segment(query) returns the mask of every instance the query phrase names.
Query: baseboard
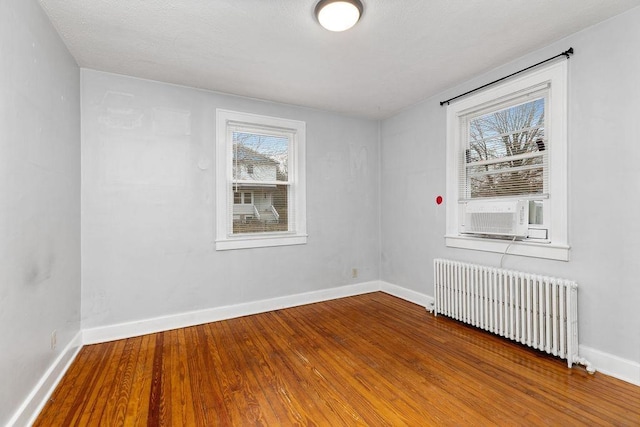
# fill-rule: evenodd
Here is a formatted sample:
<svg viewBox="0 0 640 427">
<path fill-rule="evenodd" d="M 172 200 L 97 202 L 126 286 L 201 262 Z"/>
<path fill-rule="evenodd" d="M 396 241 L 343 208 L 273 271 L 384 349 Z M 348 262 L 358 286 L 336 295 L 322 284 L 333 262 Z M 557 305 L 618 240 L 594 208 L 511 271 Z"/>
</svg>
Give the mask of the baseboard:
<svg viewBox="0 0 640 427">
<path fill-rule="evenodd" d="M 384 292 L 410 302 L 420 305 L 424 307 L 430 311 L 433 309 L 434 301 L 433 297 L 405 288 L 392 284 L 387 282 L 381 281 L 381 290 Z"/>
<path fill-rule="evenodd" d="M 582 345 L 579 345 L 579 351 L 580 357 L 586 359 L 595 367 L 597 371 L 632 384 L 640 386 L 640 363 L 629 360 Z"/>
<path fill-rule="evenodd" d="M 82 347 L 82 333 L 79 331 L 47 370 L 9 421 L 7 426 L 25 426 L 32 425 L 49 398 L 64 375 Z"/>
<path fill-rule="evenodd" d="M 381 290 L 381 281 L 372 281 L 355 284 L 270 299 L 219 307 L 136 321 L 87 329 L 83 330 L 83 344 L 93 344 L 144 335 L 169 330 L 261 313 L 291 307 L 377 291 Z"/>
</svg>

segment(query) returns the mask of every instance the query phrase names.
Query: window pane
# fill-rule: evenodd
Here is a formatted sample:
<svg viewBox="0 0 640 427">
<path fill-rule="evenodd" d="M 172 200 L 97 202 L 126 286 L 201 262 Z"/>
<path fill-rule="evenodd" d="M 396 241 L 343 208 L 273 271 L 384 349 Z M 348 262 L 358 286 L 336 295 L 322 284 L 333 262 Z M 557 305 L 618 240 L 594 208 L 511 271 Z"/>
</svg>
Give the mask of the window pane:
<svg viewBox="0 0 640 427">
<path fill-rule="evenodd" d="M 288 185 L 273 185 L 269 186 L 257 186 L 253 191 L 253 204 L 251 204 L 251 192 L 244 193 L 244 204 L 240 205 L 234 205 L 233 210 L 233 234 L 271 232 L 294 231 L 289 229 L 289 221 L 288 217 L 289 211 L 289 194 Z"/>
<path fill-rule="evenodd" d="M 543 194 L 546 188 L 545 173 L 547 166 L 547 149 L 545 139 L 545 99 L 541 97 L 534 100 L 508 107 L 473 118 L 469 122 L 469 142 L 465 157 L 466 188 L 464 193 L 471 198 L 486 198 Z"/>
<path fill-rule="evenodd" d="M 238 180 L 261 181 L 273 182 L 274 181 L 288 181 L 289 138 L 282 136 L 274 136 L 235 131 L 232 135 L 233 139 L 233 177 Z"/>
<path fill-rule="evenodd" d="M 237 192 L 234 192 L 234 204 L 241 204 L 241 193 Z"/>
<path fill-rule="evenodd" d="M 544 98 L 540 98 L 533 101 L 514 106 L 480 116 L 470 121 L 469 128 L 469 150 L 467 156 L 467 162 L 473 162 L 513 156 L 545 150 L 544 139 Z"/>
</svg>

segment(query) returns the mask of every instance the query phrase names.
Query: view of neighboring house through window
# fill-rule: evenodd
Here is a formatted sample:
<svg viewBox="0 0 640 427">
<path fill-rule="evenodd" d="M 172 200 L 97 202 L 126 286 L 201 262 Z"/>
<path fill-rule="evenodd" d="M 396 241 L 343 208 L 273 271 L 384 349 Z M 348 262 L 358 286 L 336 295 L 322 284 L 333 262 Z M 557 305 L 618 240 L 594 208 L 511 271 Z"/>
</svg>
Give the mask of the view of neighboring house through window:
<svg viewBox="0 0 640 427">
<path fill-rule="evenodd" d="M 566 62 L 562 61 L 496 85 L 451 104 L 447 109 L 447 225 L 446 242 L 448 246 L 497 252 L 505 252 L 554 259 L 568 259 L 567 224 L 567 107 Z M 511 242 L 511 237 L 496 235 L 496 233 L 469 232 L 463 225 L 469 219 L 466 213 L 480 205 L 488 212 L 500 205 L 505 206 L 504 202 L 517 202 L 528 215 L 528 226 L 517 242 Z M 493 221 L 498 221 L 511 215 L 499 213 L 486 216 Z"/>
<path fill-rule="evenodd" d="M 216 144 L 217 162 L 217 249 L 236 249 L 248 247 L 273 246 L 306 243 L 306 232 L 304 170 L 305 126 L 302 122 L 223 110 L 217 110 L 217 140 Z"/>
<path fill-rule="evenodd" d="M 232 132 L 233 152 L 232 150 L 234 199 L 233 214 L 233 233 L 252 233 L 282 231 L 288 231 L 288 189 L 289 137 L 263 133 L 256 130 L 249 132 L 244 130 L 242 126 L 235 126 Z"/>
</svg>

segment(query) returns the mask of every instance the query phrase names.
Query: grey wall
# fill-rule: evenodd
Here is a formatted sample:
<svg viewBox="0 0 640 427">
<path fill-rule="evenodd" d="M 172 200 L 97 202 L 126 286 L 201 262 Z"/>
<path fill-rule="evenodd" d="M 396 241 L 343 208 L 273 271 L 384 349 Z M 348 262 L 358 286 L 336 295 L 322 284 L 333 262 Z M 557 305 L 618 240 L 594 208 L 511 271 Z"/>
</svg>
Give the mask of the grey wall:
<svg viewBox="0 0 640 427">
<path fill-rule="evenodd" d="M 4 0 L 0 4 L 0 335 L 3 344 L 0 353 L 0 425 L 4 425 L 58 356 L 80 329 L 80 100 L 79 69 L 36 1 Z M 51 350 L 50 341 L 52 330 L 57 330 L 57 349 Z"/>
<path fill-rule="evenodd" d="M 640 285 L 640 222 L 637 217 L 640 206 L 640 178 L 638 174 L 640 157 L 640 54 L 640 8 L 631 11 L 579 33 L 438 95 L 381 124 L 381 207 L 382 252 L 381 275 L 383 280 L 433 296 L 432 258 L 445 257 L 498 266 L 502 255 L 444 247 L 445 215 L 444 204 L 436 206 L 436 195 L 445 195 L 445 165 L 446 110 L 439 102 L 573 47 L 576 53 L 569 61 L 569 203 L 570 262 L 564 262 L 509 256 L 505 258 L 505 267 L 549 274 L 578 280 L 579 287 L 580 342 L 586 346 L 640 363 Z"/>
<path fill-rule="evenodd" d="M 83 328 L 88 328 L 284 296 L 377 279 L 379 275 L 378 123 L 314 110 L 252 100 L 83 69 L 82 74 L 82 302 Z M 215 252 L 215 184 L 214 180 L 215 108 L 220 108 L 305 121 L 307 126 L 307 225 L 309 237 L 306 245 Z M 359 278 L 351 278 L 351 268 L 359 268 Z"/>
</svg>

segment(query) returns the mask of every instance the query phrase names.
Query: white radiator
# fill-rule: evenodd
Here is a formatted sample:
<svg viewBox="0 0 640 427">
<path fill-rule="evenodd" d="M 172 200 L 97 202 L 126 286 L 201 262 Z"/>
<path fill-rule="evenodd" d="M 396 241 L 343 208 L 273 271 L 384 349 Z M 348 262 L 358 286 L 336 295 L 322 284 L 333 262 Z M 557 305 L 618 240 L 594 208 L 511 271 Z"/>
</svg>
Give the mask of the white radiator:
<svg viewBox="0 0 640 427">
<path fill-rule="evenodd" d="M 577 285 L 574 281 L 442 259 L 434 259 L 434 285 L 435 298 L 434 313 L 444 315 L 567 360 L 569 368 L 575 363 L 585 365 L 589 373 L 596 372 L 590 363 L 578 356 Z"/>
</svg>

